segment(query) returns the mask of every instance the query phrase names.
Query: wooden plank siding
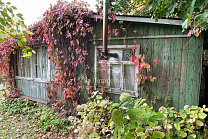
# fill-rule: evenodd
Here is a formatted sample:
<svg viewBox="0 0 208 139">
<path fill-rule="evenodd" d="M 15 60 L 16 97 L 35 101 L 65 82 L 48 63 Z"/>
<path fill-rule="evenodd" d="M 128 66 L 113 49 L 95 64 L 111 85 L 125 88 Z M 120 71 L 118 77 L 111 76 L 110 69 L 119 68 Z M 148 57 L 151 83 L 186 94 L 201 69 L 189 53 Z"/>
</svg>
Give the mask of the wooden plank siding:
<svg viewBox="0 0 208 139">
<path fill-rule="evenodd" d="M 113 23 L 109 23 L 111 30 L 117 29 L 119 33 L 116 37 L 112 31 L 109 35 L 112 38 L 108 41 L 108 45 L 115 46 L 123 45 L 127 46 L 134 45 L 134 40 L 140 47 L 140 52 L 146 56 L 145 60 L 151 65 L 151 72 L 143 72 L 147 77 L 152 76 L 157 78 L 154 82 L 146 81 L 144 85 L 145 93 L 142 88 L 138 88 L 138 97 L 147 98 L 149 104 L 155 97 L 161 97 L 155 101 L 156 110 L 165 103 L 167 96 L 172 99 L 166 103 L 177 108 L 183 108 L 184 105 L 198 105 L 198 101 L 200 88 L 202 56 L 203 47 L 203 32 L 198 38 L 194 37 L 186 37 L 187 32 L 182 33 L 181 26 L 149 23 L 142 23 L 125 21 L 121 22 L 116 21 Z M 36 98 L 41 100 L 47 100 L 47 95 L 45 89 L 45 85 L 50 83 L 50 80 L 53 79 L 54 67 L 48 59 L 47 52 L 47 48 L 40 46 L 34 50 L 38 53 L 32 56 L 30 60 L 21 57 L 21 52 L 17 53 L 17 61 L 15 66 L 16 84 L 17 88 L 19 88 L 22 95 L 32 97 L 31 99 Z M 100 21 L 93 23 L 95 37 L 95 44 L 90 45 L 88 51 L 89 54 L 86 60 L 87 63 L 91 69 L 86 72 L 87 78 L 91 80 L 91 84 L 93 87 L 95 71 L 97 67 L 94 67 L 94 55 L 96 51 L 94 46 L 102 46 L 102 22 Z M 115 102 L 119 102 L 119 94 L 109 93 L 105 92 L 104 96 L 108 97 Z M 88 97 L 88 90 L 82 90 L 80 102 L 86 102 Z M 84 75 L 83 70 L 85 67 L 79 65 L 77 75 L 80 76 Z M 154 67 L 153 59 L 157 59 L 158 63 L 157 67 Z M 64 97 L 60 94 L 59 99 Z M 29 68 L 31 72 L 26 72 Z M 88 40 L 92 42 L 93 40 Z"/>
<path fill-rule="evenodd" d="M 198 101 L 200 85 L 201 73 L 201 68 L 203 44 L 203 32 L 199 38 L 193 37 L 185 37 L 187 32 L 182 33 L 181 26 L 152 24 L 148 23 L 122 22 L 124 23 L 118 27 L 118 23 L 110 24 L 111 29 L 118 29 L 119 34 L 116 36 L 112 33 L 109 35 L 113 38 L 109 40 L 108 45 L 133 45 L 135 40 L 137 44 L 141 46 L 141 53 L 145 54 L 147 62 L 151 65 L 151 73 L 143 73 L 149 77 L 151 75 L 157 78 L 154 83 L 147 81 L 144 85 L 145 90 L 146 90 L 149 97 L 147 98 L 149 103 L 156 97 L 160 97 L 160 99 L 156 101 L 156 105 L 155 105 L 157 109 L 164 104 L 165 100 L 169 106 L 173 106 L 177 108 L 182 108 L 186 105 L 198 105 Z M 96 46 L 102 45 L 102 40 L 98 39 L 101 38 L 102 23 L 98 23 L 95 29 L 96 39 Z M 145 97 L 144 92 L 139 88 L 139 97 Z M 112 92 L 109 97 L 115 101 L 118 101 L 118 96 L 112 96 Z M 152 66 L 154 65 L 153 60 L 157 59 L 158 63 L 157 67 Z M 170 101 L 166 101 L 169 96 L 171 99 Z M 123 33 L 125 32 L 124 27 L 128 33 Z"/>
</svg>

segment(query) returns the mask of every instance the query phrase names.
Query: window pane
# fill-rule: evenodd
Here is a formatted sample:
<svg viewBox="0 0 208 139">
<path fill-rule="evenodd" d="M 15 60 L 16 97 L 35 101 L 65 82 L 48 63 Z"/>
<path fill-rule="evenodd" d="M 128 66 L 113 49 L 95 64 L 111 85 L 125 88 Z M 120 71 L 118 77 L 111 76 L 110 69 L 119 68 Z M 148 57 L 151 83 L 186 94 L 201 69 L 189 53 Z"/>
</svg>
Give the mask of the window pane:
<svg viewBox="0 0 208 139">
<path fill-rule="evenodd" d="M 123 59 L 121 60 L 125 61 L 129 61 L 131 59 L 129 58 L 135 55 L 135 50 L 134 52 L 130 49 L 125 49 L 127 50 L 123 50 Z"/>
<path fill-rule="evenodd" d="M 135 80 L 135 66 L 133 65 L 124 65 L 124 90 L 134 90 Z"/>
<path fill-rule="evenodd" d="M 118 57 L 117 58 L 111 57 L 110 56 L 109 61 L 119 61 L 117 60 L 121 61 L 122 59 L 122 50 L 109 50 L 109 53 L 117 53 L 118 55 Z"/>
<path fill-rule="evenodd" d="M 41 54 L 39 53 L 43 53 L 39 50 L 41 49 L 37 49 L 36 54 L 37 52 L 36 62 L 37 60 L 37 68 L 36 72 L 37 70 L 36 76 L 37 78 L 41 78 L 41 71 L 40 64 L 42 60 Z"/>
<path fill-rule="evenodd" d="M 110 66 L 111 70 L 110 76 L 111 78 L 110 83 L 110 87 L 113 88 L 120 88 L 120 80 L 121 82 L 120 78 L 121 70 L 121 65 L 116 64 L 116 65 L 111 64 L 111 68 Z"/>
<path fill-rule="evenodd" d="M 42 72 L 42 77 L 43 79 L 47 79 L 47 71 L 48 73 L 47 68 L 48 57 L 47 54 L 47 47 L 43 47 L 42 50 L 42 68 L 41 66 Z"/>
<path fill-rule="evenodd" d="M 22 57 L 21 61 L 22 59 L 22 70 L 21 68 L 22 72 L 21 76 L 24 77 L 25 77 L 25 65 L 26 61 L 25 63 L 26 58 L 24 57 Z"/>
<path fill-rule="evenodd" d="M 106 65 L 100 63 L 98 64 L 97 73 L 97 83 L 98 87 L 105 86 L 103 87 L 108 87 L 109 79 L 109 67 L 106 63 Z M 103 69 L 102 67 L 103 65 Z"/>
</svg>

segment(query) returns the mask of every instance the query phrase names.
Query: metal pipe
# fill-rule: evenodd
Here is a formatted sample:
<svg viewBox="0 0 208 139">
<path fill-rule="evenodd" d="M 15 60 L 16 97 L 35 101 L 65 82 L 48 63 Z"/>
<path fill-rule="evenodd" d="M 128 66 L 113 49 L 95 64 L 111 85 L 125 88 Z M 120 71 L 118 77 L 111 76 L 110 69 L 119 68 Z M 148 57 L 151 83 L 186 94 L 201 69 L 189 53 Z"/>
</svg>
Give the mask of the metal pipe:
<svg viewBox="0 0 208 139">
<path fill-rule="evenodd" d="M 103 3 L 103 50 L 102 51 L 104 56 L 107 56 L 108 54 L 107 43 L 108 39 L 107 41 L 108 35 L 108 0 L 104 0 Z"/>
</svg>

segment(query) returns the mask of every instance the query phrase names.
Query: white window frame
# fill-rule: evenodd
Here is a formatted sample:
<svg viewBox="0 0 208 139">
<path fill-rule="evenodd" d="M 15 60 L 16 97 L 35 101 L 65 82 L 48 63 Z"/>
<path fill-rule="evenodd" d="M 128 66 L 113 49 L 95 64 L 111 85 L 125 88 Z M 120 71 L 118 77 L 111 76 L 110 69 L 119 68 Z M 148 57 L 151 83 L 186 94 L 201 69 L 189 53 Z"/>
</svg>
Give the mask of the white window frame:
<svg viewBox="0 0 208 139">
<path fill-rule="evenodd" d="M 99 57 L 97 55 L 98 50 L 102 50 L 103 46 L 95 46 L 94 53 L 94 63 L 95 61 L 94 68 L 94 90 L 98 90 L 100 88 L 98 87 L 97 86 L 97 71 L 98 63 L 107 62 L 109 69 L 108 67 L 109 72 L 107 73 L 108 75 L 108 83 L 107 85 L 110 90 L 105 92 L 107 92 L 116 94 L 120 94 L 124 92 L 131 92 L 135 94 L 130 96 L 137 97 L 138 97 L 138 93 L 137 89 L 138 83 L 136 78 L 136 74 L 139 73 L 139 69 L 136 67 L 134 67 L 135 75 L 134 78 L 135 76 L 134 90 L 124 90 L 124 65 L 132 65 L 134 66 L 134 63 L 130 61 L 122 61 L 124 60 L 119 61 L 103 60 L 99 60 Z M 117 88 L 117 90 L 114 88 L 110 88 L 110 83 L 111 79 L 110 74 L 110 65 L 112 64 L 117 64 L 121 65 L 120 84 L 121 88 L 120 92 Z M 125 49 L 133 50 L 131 49 L 135 46 L 133 45 L 127 45 L 129 46 L 123 45 L 108 45 L 108 50 L 127 50 Z M 138 56 L 140 48 L 139 45 L 137 49 L 135 49 L 135 56 Z M 122 54 L 123 56 L 123 51 Z"/>
</svg>

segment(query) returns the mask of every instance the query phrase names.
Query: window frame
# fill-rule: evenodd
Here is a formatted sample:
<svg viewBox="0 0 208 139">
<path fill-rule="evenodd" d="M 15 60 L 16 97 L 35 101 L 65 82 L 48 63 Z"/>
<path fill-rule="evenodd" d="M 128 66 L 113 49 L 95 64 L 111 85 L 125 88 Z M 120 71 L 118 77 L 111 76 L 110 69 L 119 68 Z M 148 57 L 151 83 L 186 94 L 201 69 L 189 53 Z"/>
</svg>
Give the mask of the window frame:
<svg viewBox="0 0 208 139">
<path fill-rule="evenodd" d="M 47 47 L 48 46 L 39 46 L 34 48 L 35 52 L 36 50 L 36 54 L 32 54 L 32 56 L 28 59 L 24 57 L 22 53 L 23 53 L 21 49 L 16 50 L 16 59 L 14 64 L 15 78 L 16 79 L 24 80 L 28 80 L 43 83 L 50 83 L 51 77 L 51 72 L 50 67 L 51 69 L 51 63 L 47 56 L 46 58 L 45 58 L 47 61 L 47 70 L 46 68 L 47 74 L 45 79 L 43 76 L 43 67 L 42 62 L 43 64 L 43 58 L 44 54 L 43 49 L 46 49 L 47 52 Z M 38 69 L 42 69 L 40 71 L 40 78 L 37 73 Z M 28 70 L 27 66 L 30 66 L 29 71 L 26 70 Z M 24 67 L 24 71 L 22 70 Z M 19 72 L 17 75 L 17 71 Z M 26 72 L 23 74 L 21 73 Z M 34 61 L 37 60 L 37 62 Z M 27 73 L 31 72 L 30 73 L 30 74 Z M 42 48 L 45 47 L 46 47 L 46 48 Z M 39 54 L 39 58 L 38 56 Z M 46 56 L 48 55 L 44 55 Z M 34 55 L 36 56 L 33 56 Z M 28 62 L 25 62 L 26 61 Z"/>
<path fill-rule="evenodd" d="M 95 61 L 94 68 L 94 90 L 98 90 L 101 88 L 99 87 L 98 86 L 98 78 L 97 76 L 98 64 L 103 62 L 107 62 L 108 68 L 108 73 L 107 71 L 108 77 L 108 81 L 107 88 L 109 88 L 110 89 L 104 92 L 107 92 L 116 94 L 120 94 L 124 92 L 132 93 L 134 94 L 129 94 L 134 97 L 138 97 L 138 93 L 137 88 L 138 84 L 136 78 L 136 74 L 139 73 L 139 69 L 136 67 L 135 67 L 133 62 L 129 61 L 122 61 L 124 60 L 119 61 L 103 60 L 99 60 L 98 54 L 97 54 L 99 49 L 100 50 L 104 47 L 102 46 L 95 46 L 94 53 L 94 63 Z M 134 90 L 125 90 L 124 88 L 125 84 L 124 80 L 124 66 L 126 65 L 133 65 L 134 67 L 134 74 L 135 79 L 134 86 Z M 120 81 L 120 90 L 115 88 L 111 88 L 110 86 L 111 78 L 110 76 L 111 72 L 111 66 L 109 65 L 115 65 L 118 64 L 121 66 Z M 130 49 L 131 51 L 133 47 L 134 49 L 134 45 L 127 45 L 129 46 L 123 45 L 108 45 L 108 50 L 122 50 L 122 58 L 123 56 L 123 50 Z M 137 46 L 139 47 L 135 49 L 135 55 L 139 55 L 140 46 Z"/>
</svg>

